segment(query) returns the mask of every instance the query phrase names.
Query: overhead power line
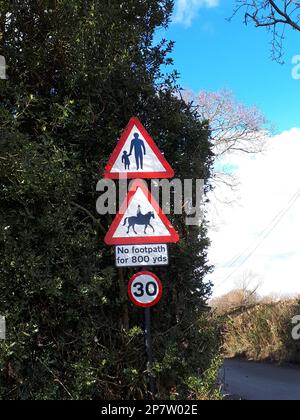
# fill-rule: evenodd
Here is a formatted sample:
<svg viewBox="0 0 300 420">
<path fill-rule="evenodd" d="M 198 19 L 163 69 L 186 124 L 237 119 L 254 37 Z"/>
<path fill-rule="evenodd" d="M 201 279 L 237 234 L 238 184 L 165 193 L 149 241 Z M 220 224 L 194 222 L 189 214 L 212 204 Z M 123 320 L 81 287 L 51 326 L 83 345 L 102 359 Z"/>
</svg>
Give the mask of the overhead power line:
<svg viewBox="0 0 300 420">
<path fill-rule="evenodd" d="M 263 230 L 255 241 L 255 242 L 251 244 L 245 249 L 240 253 L 235 256 L 233 260 L 228 264 L 226 264 L 226 267 L 231 267 L 235 265 L 240 259 L 248 250 L 251 250 L 256 243 L 256 240 L 262 237 L 264 233 L 268 231 L 273 225 L 278 218 L 283 214 L 287 206 L 289 206 L 296 196 L 300 193 L 300 188 L 291 198 L 288 202 L 287 205 L 282 208 L 274 217 L 270 222 Z"/>
<path fill-rule="evenodd" d="M 298 189 L 293 195 L 286 206 L 278 212 L 276 216 L 272 220 L 261 233 L 259 236 L 261 238 L 257 244 L 255 244 L 254 248 L 250 245 L 241 253 L 231 261 L 230 266 L 232 266 L 242 258 L 244 254 L 246 254 L 239 265 L 239 266 L 234 269 L 216 288 L 217 289 L 225 283 L 245 264 L 252 256 L 255 252 L 262 244 L 274 230 L 296 202 L 300 195 L 300 189 Z"/>
</svg>

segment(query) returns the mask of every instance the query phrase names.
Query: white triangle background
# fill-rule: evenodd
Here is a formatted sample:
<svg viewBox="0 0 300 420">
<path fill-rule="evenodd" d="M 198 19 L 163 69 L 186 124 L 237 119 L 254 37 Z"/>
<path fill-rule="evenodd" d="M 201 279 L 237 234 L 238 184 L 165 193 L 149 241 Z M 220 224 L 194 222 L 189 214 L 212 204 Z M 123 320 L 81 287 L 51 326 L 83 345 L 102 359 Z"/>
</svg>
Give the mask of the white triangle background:
<svg viewBox="0 0 300 420">
<path fill-rule="evenodd" d="M 142 237 L 145 238 L 150 237 L 165 236 L 170 237 L 171 235 L 145 194 L 141 188 L 137 188 L 136 192 L 133 197 L 123 217 L 121 222 L 114 234 L 112 238 L 138 238 Z M 150 222 L 155 230 L 154 233 L 150 226 L 146 229 L 146 234 L 144 234 L 144 225 L 135 225 L 136 235 L 131 226 L 129 235 L 127 234 L 128 226 L 128 219 L 125 226 L 123 226 L 125 219 L 133 216 L 137 216 L 138 205 L 140 205 L 142 214 L 145 214 L 149 212 L 154 212 L 155 218 L 151 218 Z"/>
<path fill-rule="evenodd" d="M 131 131 L 129 136 L 126 141 L 122 150 L 113 166 L 111 170 L 112 173 L 117 173 L 138 172 L 142 173 L 151 172 L 166 172 L 166 170 L 157 157 L 139 130 L 135 125 Z M 138 133 L 140 138 L 144 141 L 145 146 L 146 150 L 146 155 L 143 156 L 143 170 L 141 169 L 137 170 L 134 152 L 133 150 L 132 154 L 129 159 L 131 163 L 129 171 L 125 169 L 125 165 L 122 162 L 123 151 L 127 151 L 127 155 L 130 152 L 131 142 L 134 137 L 134 133 Z"/>
</svg>

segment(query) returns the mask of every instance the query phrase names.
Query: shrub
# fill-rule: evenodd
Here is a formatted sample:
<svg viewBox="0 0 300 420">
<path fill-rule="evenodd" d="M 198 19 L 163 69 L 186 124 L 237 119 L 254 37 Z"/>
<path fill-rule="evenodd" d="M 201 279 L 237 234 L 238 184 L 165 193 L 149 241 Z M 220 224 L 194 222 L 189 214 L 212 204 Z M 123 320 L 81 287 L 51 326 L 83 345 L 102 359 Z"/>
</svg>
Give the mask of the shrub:
<svg viewBox="0 0 300 420">
<path fill-rule="evenodd" d="M 225 357 L 238 357 L 242 356 L 252 360 L 268 360 L 281 363 L 284 362 L 300 362 L 300 342 L 292 339 L 292 318 L 296 315 L 300 314 L 300 304 L 298 300 L 285 300 L 272 303 L 261 303 L 252 308 L 246 310 L 239 314 L 231 316 L 227 319 L 224 348 Z"/>
</svg>

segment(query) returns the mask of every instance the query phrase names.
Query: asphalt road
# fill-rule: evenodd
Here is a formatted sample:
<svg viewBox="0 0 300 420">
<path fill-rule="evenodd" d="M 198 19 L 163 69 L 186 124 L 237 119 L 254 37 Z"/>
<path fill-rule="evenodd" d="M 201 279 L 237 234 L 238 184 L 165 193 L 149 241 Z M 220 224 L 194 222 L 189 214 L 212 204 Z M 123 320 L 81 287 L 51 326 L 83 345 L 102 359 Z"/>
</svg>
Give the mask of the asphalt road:
<svg viewBox="0 0 300 420">
<path fill-rule="evenodd" d="M 221 372 L 221 379 L 224 383 L 224 393 L 247 400 L 300 400 L 300 367 L 280 367 L 269 364 L 251 362 L 236 360 L 226 360 Z"/>
</svg>

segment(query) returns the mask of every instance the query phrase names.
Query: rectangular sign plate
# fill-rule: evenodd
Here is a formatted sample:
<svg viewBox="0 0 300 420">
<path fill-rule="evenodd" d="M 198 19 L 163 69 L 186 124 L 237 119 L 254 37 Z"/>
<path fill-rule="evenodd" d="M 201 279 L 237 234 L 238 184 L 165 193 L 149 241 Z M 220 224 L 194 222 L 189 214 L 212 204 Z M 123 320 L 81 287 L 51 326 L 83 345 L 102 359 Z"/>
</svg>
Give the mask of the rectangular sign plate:
<svg viewBox="0 0 300 420">
<path fill-rule="evenodd" d="M 125 267 L 135 267 L 158 266 L 166 266 L 169 264 L 168 247 L 166 244 L 149 244 L 145 245 L 117 245 L 115 250 L 116 266 L 120 268 Z"/>
</svg>

